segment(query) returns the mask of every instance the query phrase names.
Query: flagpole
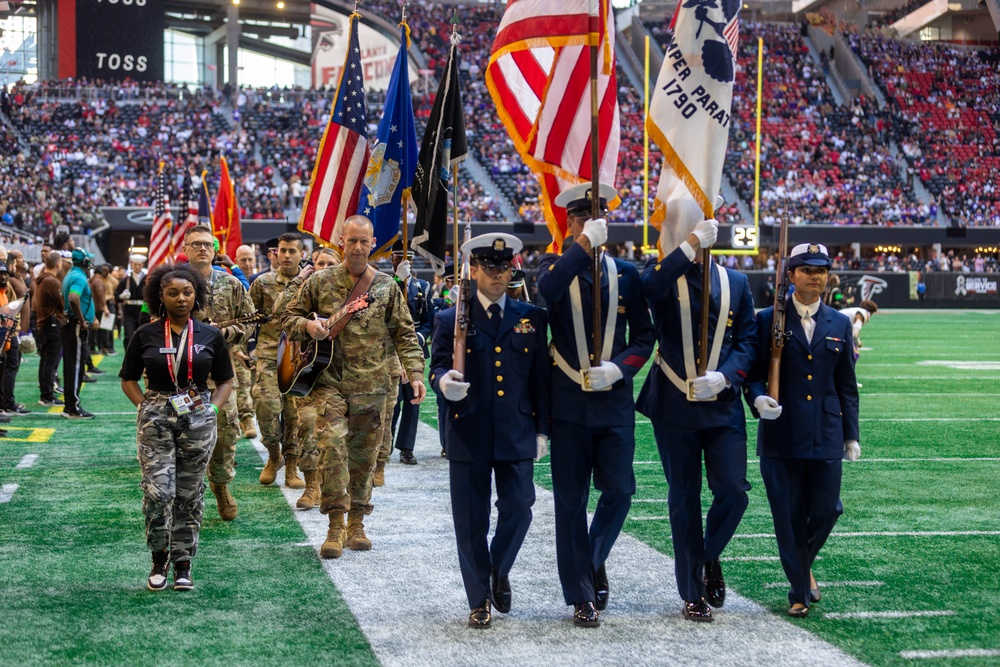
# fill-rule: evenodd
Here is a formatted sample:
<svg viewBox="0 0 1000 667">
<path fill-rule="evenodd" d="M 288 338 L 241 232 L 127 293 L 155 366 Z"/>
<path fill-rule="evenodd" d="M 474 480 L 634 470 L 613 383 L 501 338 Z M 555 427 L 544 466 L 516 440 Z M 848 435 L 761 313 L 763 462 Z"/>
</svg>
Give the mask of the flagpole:
<svg viewBox="0 0 1000 667">
<path fill-rule="evenodd" d="M 592 204 L 591 219 L 601 218 L 600 195 L 599 151 L 598 52 L 598 43 L 600 31 L 590 30 L 590 50 L 591 134 L 591 200 Z M 592 251 L 593 267 L 593 315 L 592 319 L 593 345 L 591 366 L 597 366 L 601 364 L 602 341 L 601 266 L 600 247 L 593 247 Z M 601 20 L 602 14 L 601 10 L 604 0 L 598 0 L 597 19 Z M 614 308 L 614 303 L 608 305 Z"/>
<path fill-rule="evenodd" d="M 458 191 L 458 163 L 452 164 L 452 178 L 453 230 L 454 234 L 453 263 L 455 278 L 455 285 L 459 284 L 459 251 L 460 245 L 459 222 L 459 215 L 457 199 Z M 457 27 L 460 21 L 456 5 L 451 21 L 452 27 L 452 34 L 451 43 L 453 48 L 457 50 Z M 449 67 L 455 67 L 454 57 L 449 57 Z M 446 71 L 444 76 L 450 76 L 450 71 Z"/>
<path fill-rule="evenodd" d="M 756 114 L 756 134 L 755 157 L 755 178 L 754 201 L 754 223 L 755 227 L 759 227 L 760 183 L 760 168 L 761 134 L 762 98 L 762 74 L 763 52 L 763 38 L 758 38 L 757 87 Z"/>
<path fill-rule="evenodd" d="M 408 218 L 407 213 L 408 197 L 409 191 L 404 189 L 401 196 L 402 234 L 403 261 L 407 261 L 409 252 Z M 406 10 L 407 0 L 400 1 L 401 11 L 401 17 L 400 26 L 406 26 Z M 401 286 L 404 299 L 408 298 L 407 291 L 408 281 L 404 281 Z M 401 74 L 408 77 L 408 71 Z M 408 35 L 408 25 L 406 31 Z"/>
<path fill-rule="evenodd" d="M 643 176 L 643 216 L 644 220 L 643 229 L 643 255 L 649 246 L 649 226 L 649 134 L 644 120 L 643 125 L 644 159 Z M 650 73 L 649 69 L 650 49 L 649 36 L 647 33 L 644 40 L 644 119 L 649 117 L 649 79 Z"/>
</svg>

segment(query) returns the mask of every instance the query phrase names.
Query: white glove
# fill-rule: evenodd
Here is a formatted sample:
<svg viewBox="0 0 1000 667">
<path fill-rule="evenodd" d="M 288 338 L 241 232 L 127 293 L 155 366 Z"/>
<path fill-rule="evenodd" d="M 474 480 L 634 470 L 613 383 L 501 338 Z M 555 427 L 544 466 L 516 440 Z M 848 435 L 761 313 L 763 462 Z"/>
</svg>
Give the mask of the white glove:
<svg viewBox="0 0 1000 667">
<path fill-rule="evenodd" d="M 782 407 L 776 400 L 766 395 L 760 395 L 754 401 L 754 406 L 761 418 L 767 420 L 775 420 L 781 415 Z"/>
<path fill-rule="evenodd" d="M 856 461 L 860 459 L 861 455 L 861 449 L 858 440 L 849 440 L 845 442 L 843 459 L 849 461 Z"/>
<path fill-rule="evenodd" d="M 402 260 L 395 270 L 395 277 L 405 283 L 410 277 L 412 273 L 411 268 L 411 262 L 408 260 Z"/>
<path fill-rule="evenodd" d="M 461 289 L 459 283 L 450 288 L 446 299 L 452 306 L 458 303 L 461 297 Z"/>
<path fill-rule="evenodd" d="M 535 462 L 539 461 L 548 454 L 548 436 L 541 434 L 536 434 L 536 453 Z"/>
<path fill-rule="evenodd" d="M 594 248 L 604 245 L 607 241 L 608 237 L 607 221 L 603 218 L 589 219 L 585 222 L 582 235 L 587 237 Z"/>
<path fill-rule="evenodd" d="M 445 398 L 450 401 L 455 402 L 463 400 L 468 394 L 470 383 L 463 381 L 463 375 L 456 370 L 453 369 L 446 372 L 441 378 L 439 382 L 439 386 Z"/>
<path fill-rule="evenodd" d="M 702 249 L 707 249 L 714 245 L 718 236 L 718 222 L 713 219 L 706 219 L 696 225 L 692 232 L 698 239 Z"/>
<path fill-rule="evenodd" d="M 615 364 L 609 361 L 602 361 L 600 365 L 596 367 L 592 367 L 589 372 L 590 384 L 591 388 L 595 390 L 601 390 L 612 386 L 614 383 L 623 378 L 623 374 L 620 368 Z"/>
<path fill-rule="evenodd" d="M 123 300 L 128 300 L 131 298 L 131 294 L 130 290 L 126 289 L 121 292 L 121 296 Z"/>
<path fill-rule="evenodd" d="M 727 383 L 727 379 L 721 372 L 715 371 L 707 371 L 705 376 L 698 377 L 692 381 L 693 394 L 696 399 L 708 399 L 713 397 L 722 392 L 726 387 Z"/>
</svg>

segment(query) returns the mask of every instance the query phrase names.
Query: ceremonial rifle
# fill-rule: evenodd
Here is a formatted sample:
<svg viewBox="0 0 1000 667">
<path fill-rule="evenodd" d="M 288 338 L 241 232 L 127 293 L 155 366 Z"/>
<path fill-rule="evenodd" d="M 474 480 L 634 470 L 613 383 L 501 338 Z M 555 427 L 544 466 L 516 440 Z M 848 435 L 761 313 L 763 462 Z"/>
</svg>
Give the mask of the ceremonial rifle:
<svg viewBox="0 0 1000 667">
<path fill-rule="evenodd" d="M 463 258 L 459 283 L 460 298 L 455 305 L 456 311 L 454 330 L 453 362 L 451 367 L 464 376 L 465 369 L 466 347 L 467 334 L 471 320 L 470 253 L 466 251 Z M 471 238 L 471 224 L 467 222 L 464 234 L 464 241 L 468 242 Z"/>
<path fill-rule="evenodd" d="M 788 221 L 787 216 L 782 221 L 780 233 L 778 260 L 776 267 L 777 275 L 777 285 L 774 296 L 771 353 L 768 371 L 767 394 L 776 401 L 778 400 L 781 356 L 785 341 L 789 335 L 786 331 L 786 301 L 788 286 L 786 263 L 788 236 Z"/>
</svg>

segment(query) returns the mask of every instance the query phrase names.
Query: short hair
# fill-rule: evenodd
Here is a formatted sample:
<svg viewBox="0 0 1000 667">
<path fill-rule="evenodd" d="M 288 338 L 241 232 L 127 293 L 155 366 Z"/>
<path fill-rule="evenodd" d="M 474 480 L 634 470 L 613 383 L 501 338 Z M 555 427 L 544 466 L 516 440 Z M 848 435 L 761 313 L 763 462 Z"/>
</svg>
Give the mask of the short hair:
<svg viewBox="0 0 1000 667">
<path fill-rule="evenodd" d="M 288 232 L 281 234 L 278 238 L 279 243 L 283 242 L 287 243 L 291 243 L 298 242 L 300 250 L 304 250 L 304 243 L 300 234 L 296 232 Z"/>
<path fill-rule="evenodd" d="M 44 261 L 44 267 L 49 270 L 57 270 L 61 264 L 62 260 L 61 256 L 56 252 L 52 252 L 48 255 L 47 255 Z"/>
<path fill-rule="evenodd" d="M 198 224 L 191 227 L 186 230 L 184 238 L 186 240 L 191 235 L 197 233 L 206 233 L 210 235 L 214 235 L 212 229 L 207 225 L 202 224 Z"/>
<path fill-rule="evenodd" d="M 871 314 L 875 314 L 878 310 L 878 306 L 874 301 L 867 299 L 861 301 L 860 307 L 866 310 Z"/>
<path fill-rule="evenodd" d="M 60 250 L 64 249 L 68 249 L 67 245 L 71 239 L 71 235 L 66 232 L 60 232 L 55 235 L 53 242 L 53 247 Z"/>
<path fill-rule="evenodd" d="M 356 224 L 368 226 L 374 236 L 374 225 L 371 219 L 363 215 L 357 214 L 351 216 L 344 221 L 344 230 L 348 224 Z"/>
<path fill-rule="evenodd" d="M 154 316 L 163 316 L 161 294 L 162 284 L 171 280 L 178 279 L 186 280 L 194 286 L 195 292 L 195 302 L 191 310 L 193 312 L 201 309 L 207 302 L 207 287 L 203 278 L 186 264 L 175 265 L 163 264 L 153 270 L 146 278 L 143 296 L 149 307 L 149 312 Z"/>
</svg>

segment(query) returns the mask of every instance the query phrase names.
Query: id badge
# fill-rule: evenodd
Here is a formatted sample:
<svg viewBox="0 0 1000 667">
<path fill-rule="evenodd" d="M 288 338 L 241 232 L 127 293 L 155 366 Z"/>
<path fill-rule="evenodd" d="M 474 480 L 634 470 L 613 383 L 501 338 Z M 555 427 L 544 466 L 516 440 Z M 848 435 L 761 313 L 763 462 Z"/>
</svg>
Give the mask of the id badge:
<svg viewBox="0 0 1000 667">
<path fill-rule="evenodd" d="M 204 402 L 196 388 L 191 388 L 170 397 L 170 402 L 176 413 L 180 416 L 185 415 L 204 407 Z"/>
</svg>

